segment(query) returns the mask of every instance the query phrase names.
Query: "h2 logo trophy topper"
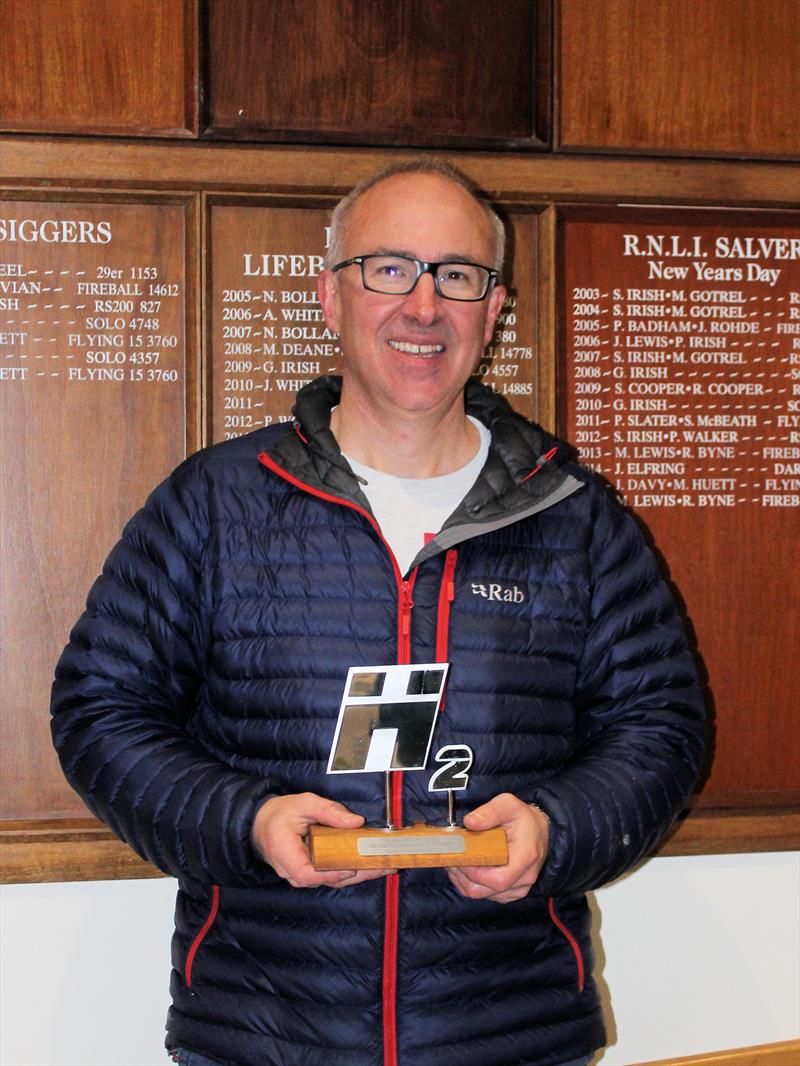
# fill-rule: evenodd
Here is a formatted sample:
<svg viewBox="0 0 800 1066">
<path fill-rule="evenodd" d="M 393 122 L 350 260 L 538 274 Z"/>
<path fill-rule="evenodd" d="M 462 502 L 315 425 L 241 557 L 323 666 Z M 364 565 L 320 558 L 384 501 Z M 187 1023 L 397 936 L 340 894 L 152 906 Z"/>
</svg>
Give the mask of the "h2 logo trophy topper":
<svg viewBox="0 0 800 1066">
<path fill-rule="evenodd" d="M 449 663 L 353 667 L 348 672 L 328 764 L 327 773 L 385 772 L 386 825 L 345 830 L 316 825 L 309 832 L 312 863 L 319 870 L 497 865 L 507 863 L 507 841 L 501 828 L 474 832 L 457 825 L 455 817 L 455 792 L 466 789 L 474 752 L 465 744 L 444 745 L 434 756 L 440 766 L 431 777 L 428 788 L 432 792 L 448 792 L 448 817 L 446 826 L 433 826 L 421 823 L 405 828 L 393 824 L 391 813 L 391 772 L 425 768 L 444 689 Z"/>
</svg>

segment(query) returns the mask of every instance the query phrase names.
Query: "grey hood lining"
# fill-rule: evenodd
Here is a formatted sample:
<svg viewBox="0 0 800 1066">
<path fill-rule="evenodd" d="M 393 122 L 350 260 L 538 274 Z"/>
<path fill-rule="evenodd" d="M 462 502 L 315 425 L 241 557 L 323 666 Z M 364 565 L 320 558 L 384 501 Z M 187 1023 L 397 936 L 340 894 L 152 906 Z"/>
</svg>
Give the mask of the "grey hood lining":
<svg viewBox="0 0 800 1066">
<path fill-rule="evenodd" d="M 484 534 L 490 533 L 530 517 L 555 505 L 584 487 L 584 483 L 571 475 L 566 475 L 563 481 L 546 497 L 527 507 L 494 519 L 483 522 L 477 521 L 452 526 L 441 531 L 421 550 L 411 563 L 410 570 L 432 556 L 455 545 Z"/>
</svg>

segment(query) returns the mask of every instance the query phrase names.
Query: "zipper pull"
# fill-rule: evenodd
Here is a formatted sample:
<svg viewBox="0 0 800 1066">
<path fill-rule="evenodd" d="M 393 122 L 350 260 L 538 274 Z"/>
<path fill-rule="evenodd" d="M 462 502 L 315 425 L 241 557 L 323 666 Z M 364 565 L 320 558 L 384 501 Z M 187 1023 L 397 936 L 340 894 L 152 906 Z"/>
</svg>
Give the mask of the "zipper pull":
<svg viewBox="0 0 800 1066">
<path fill-rule="evenodd" d="M 450 604 L 454 601 L 455 593 L 454 577 L 457 561 L 458 552 L 454 549 L 449 549 L 447 553 L 445 562 L 446 584 L 446 592 L 447 600 Z"/>
<path fill-rule="evenodd" d="M 401 609 L 401 627 L 403 636 L 407 637 L 410 631 L 410 617 L 413 606 L 413 602 L 411 594 L 411 582 L 407 580 L 403 580 L 401 584 L 400 611 Z"/>
<path fill-rule="evenodd" d="M 543 465 L 550 461 L 556 454 L 558 450 L 558 446 L 554 446 L 546 453 L 538 458 L 536 467 L 522 478 L 520 484 L 524 483 L 541 469 Z"/>
</svg>

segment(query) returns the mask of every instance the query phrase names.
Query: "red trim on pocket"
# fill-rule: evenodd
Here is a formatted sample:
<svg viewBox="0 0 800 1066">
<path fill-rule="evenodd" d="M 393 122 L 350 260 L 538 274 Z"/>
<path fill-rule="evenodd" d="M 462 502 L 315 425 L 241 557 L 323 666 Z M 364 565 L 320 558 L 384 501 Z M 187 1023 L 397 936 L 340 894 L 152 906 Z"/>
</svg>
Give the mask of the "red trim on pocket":
<svg viewBox="0 0 800 1066">
<path fill-rule="evenodd" d="M 578 972 L 578 985 L 580 993 L 584 990 L 585 974 L 585 969 L 582 955 L 580 947 L 576 939 L 567 927 L 561 921 L 556 914 L 554 904 L 553 898 L 549 896 L 548 903 L 548 911 L 551 919 L 555 925 L 567 940 L 574 954 L 576 960 Z"/>
<path fill-rule="evenodd" d="M 198 950 L 202 942 L 208 933 L 216 918 L 219 906 L 219 887 L 216 885 L 212 885 L 212 898 L 211 907 L 206 920 L 194 939 L 187 954 L 185 969 L 185 983 L 188 988 L 191 988 L 191 977 L 194 960 Z"/>
</svg>

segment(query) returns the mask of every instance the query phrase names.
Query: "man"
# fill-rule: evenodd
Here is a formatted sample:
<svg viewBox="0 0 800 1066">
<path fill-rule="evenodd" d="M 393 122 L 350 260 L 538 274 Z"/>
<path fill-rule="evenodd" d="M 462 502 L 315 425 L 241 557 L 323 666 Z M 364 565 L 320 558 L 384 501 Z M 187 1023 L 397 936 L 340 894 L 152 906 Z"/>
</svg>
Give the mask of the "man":
<svg viewBox="0 0 800 1066">
<path fill-rule="evenodd" d="M 569 460 L 566 448 L 470 379 L 502 305 L 502 226 L 456 171 L 425 160 L 381 173 L 347 197 L 334 214 L 331 256 L 318 288 L 328 327 L 341 336 L 343 379 L 321 378 L 298 394 L 294 426 L 273 427 L 194 455 L 157 489 L 112 553 L 56 670 L 53 731 L 66 774 L 94 811 L 144 856 L 179 879 L 167 1045 L 181 1063 L 271 1066 L 558 1066 L 584 1061 L 605 1040 L 592 969 L 585 893 L 637 863 L 665 831 L 696 779 L 703 746 L 702 710 L 695 673 L 675 606 L 634 523 L 597 479 Z M 382 820 L 382 774 L 325 774 L 343 684 L 349 666 L 449 661 L 447 702 L 436 725 L 436 744 L 467 743 L 474 751 L 467 828 L 504 827 L 510 855 L 506 866 L 447 870 L 317 872 L 310 863 L 305 834 L 313 823 L 345 828 Z M 427 791 L 430 770 L 393 775 L 392 813 L 397 821 L 441 821 L 441 799 Z"/>
</svg>

